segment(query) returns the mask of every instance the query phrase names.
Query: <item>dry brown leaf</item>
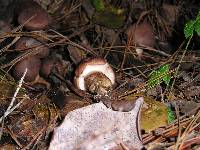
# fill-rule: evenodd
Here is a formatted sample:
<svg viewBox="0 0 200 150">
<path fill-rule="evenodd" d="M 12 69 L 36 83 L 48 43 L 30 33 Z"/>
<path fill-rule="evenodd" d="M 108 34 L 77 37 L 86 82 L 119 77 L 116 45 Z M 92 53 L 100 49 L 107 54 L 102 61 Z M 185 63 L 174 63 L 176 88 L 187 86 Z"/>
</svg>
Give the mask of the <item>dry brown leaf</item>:
<svg viewBox="0 0 200 150">
<path fill-rule="evenodd" d="M 48 150 L 63 150 L 67 148 L 69 150 L 79 149 L 82 150 L 104 150 L 113 149 L 117 147 L 121 144 L 129 149 L 140 149 L 143 147 L 139 131 L 138 123 L 139 119 L 140 109 L 143 102 L 143 98 L 141 97 L 136 100 L 135 106 L 132 110 L 128 112 L 124 112 L 114 111 L 111 109 L 106 107 L 102 102 L 90 105 L 73 111 L 69 113 L 65 118 L 63 122 L 59 127 L 55 128 L 53 137 Z"/>
</svg>

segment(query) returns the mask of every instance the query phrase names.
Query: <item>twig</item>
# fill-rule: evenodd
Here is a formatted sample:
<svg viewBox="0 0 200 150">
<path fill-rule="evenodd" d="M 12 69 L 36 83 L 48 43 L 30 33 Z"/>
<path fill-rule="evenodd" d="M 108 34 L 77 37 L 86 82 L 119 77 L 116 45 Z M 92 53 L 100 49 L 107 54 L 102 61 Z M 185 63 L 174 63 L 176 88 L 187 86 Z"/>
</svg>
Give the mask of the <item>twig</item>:
<svg viewBox="0 0 200 150">
<path fill-rule="evenodd" d="M 9 44 L 0 50 L 0 53 L 4 52 L 14 44 L 21 38 L 19 37 L 15 37 L 15 39 Z"/>
<path fill-rule="evenodd" d="M 178 74 L 179 68 L 180 70 L 181 63 L 183 60 L 187 51 L 189 45 L 192 38 L 192 35 L 187 43 L 186 47 L 183 53 L 179 64 L 175 72 L 175 74 L 174 79 L 172 83 L 171 90 L 172 91 L 174 85 Z"/>
<path fill-rule="evenodd" d="M 18 106 L 19 108 L 19 105 L 24 101 L 20 101 L 17 105 L 13 106 L 14 103 L 16 99 L 18 93 L 21 88 L 23 81 L 27 72 L 27 68 L 26 68 L 22 77 L 19 82 L 18 86 L 15 92 L 13 97 L 12 98 L 11 102 L 3 116 L 0 118 L 0 123 L 1 123 L 3 119 L 9 115 L 13 110 L 14 112 L 14 108 L 15 110 Z"/>
<path fill-rule="evenodd" d="M 187 127 L 180 138 L 181 142 L 180 144 L 180 142 L 176 144 L 180 147 L 178 148 L 181 149 L 187 136 L 193 129 L 194 128 L 192 128 L 197 121 L 200 117 L 200 111 L 199 111 L 194 118 Z M 199 125 L 200 123 L 196 123 Z"/>
<path fill-rule="evenodd" d="M 87 49 L 80 45 L 76 44 L 76 43 L 71 41 L 68 37 L 63 35 L 56 31 L 52 29 L 49 31 L 51 31 L 57 34 L 62 37 L 68 41 L 70 45 L 74 46 L 83 50 L 90 53 L 95 56 L 98 56 L 95 52 Z"/>
<path fill-rule="evenodd" d="M 179 142 L 181 138 L 181 132 L 182 126 L 181 128 L 180 122 L 179 109 L 176 104 L 175 107 L 176 113 L 178 124 L 178 132 L 177 143 L 180 143 Z M 176 143 L 175 148 L 177 150 L 178 150 L 178 144 L 177 145 Z"/>
</svg>

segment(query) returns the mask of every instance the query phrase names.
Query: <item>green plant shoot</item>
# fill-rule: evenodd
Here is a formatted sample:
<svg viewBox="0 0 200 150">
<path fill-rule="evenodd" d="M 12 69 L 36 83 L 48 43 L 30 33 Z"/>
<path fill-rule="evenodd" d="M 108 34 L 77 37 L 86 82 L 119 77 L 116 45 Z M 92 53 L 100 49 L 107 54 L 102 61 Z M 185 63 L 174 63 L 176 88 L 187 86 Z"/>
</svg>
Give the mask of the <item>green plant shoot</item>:
<svg viewBox="0 0 200 150">
<path fill-rule="evenodd" d="M 95 7 L 96 11 L 100 12 L 105 10 L 104 1 L 102 0 L 90 0 L 90 1 L 94 7 Z"/>
<path fill-rule="evenodd" d="M 170 107 L 167 108 L 168 116 L 168 122 L 171 123 L 175 120 L 175 117 Z"/>
</svg>

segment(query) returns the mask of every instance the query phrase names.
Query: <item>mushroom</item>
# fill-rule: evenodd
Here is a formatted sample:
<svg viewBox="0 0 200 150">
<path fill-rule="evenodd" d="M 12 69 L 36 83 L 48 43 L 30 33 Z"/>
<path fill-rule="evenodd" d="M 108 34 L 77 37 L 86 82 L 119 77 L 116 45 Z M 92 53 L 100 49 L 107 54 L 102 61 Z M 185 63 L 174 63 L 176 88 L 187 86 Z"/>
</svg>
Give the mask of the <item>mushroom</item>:
<svg viewBox="0 0 200 150">
<path fill-rule="evenodd" d="M 130 45 L 135 46 L 150 47 L 154 47 L 155 41 L 155 36 L 154 31 L 152 27 L 149 23 L 144 21 L 145 22 L 143 22 L 139 24 L 134 24 L 127 29 L 126 33 L 128 37 L 128 41 Z M 143 53 L 143 49 L 139 48 L 137 48 L 135 49 L 137 54 L 140 59 L 141 59 Z"/>
<path fill-rule="evenodd" d="M 48 47 L 43 45 L 42 43 L 37 40 L 33 38 L 27 37 L 21 37 L 16 43 L 15 47 L 16 51 L 23 51 L 33 48 L 37 51 L 39 51 L 39 52 L 36 56 L 40 57 L 38 58 L 43 58 L 47 56 L 48 56 L 49 52 L 49 51 Z"/>
<path fill-rule="evenodd" d="M 41 76 L 45 77 L 43 78 L 48 78 L 51 73 L 55 73 L 59 75 L 64 77 L 65 76 L 67 72 L 69 67 L 67 62 L 66 62 L 61 58 L 57 55 L 52 56 L 54 57 L 51 56 L 46 58 L 42 61 L 41 69 L 40 67 L 40 72 Z"/>
<path fill-rule="evenodd" d="M 6 32 L 10 32 L 12 29 L 11 24 L 10 23 L 5 21 L 6 20 L 0 20 L 0 32 L 1 34 Z"/>
<path fill-rule="evenodd" d="M 27 68 L 27 71 L 24 81 L 29 82 L 30 82 L 34 81 L 38 74 L 39 74 L 39 70 L 40 68 L 41 62 L 39 58 L 35 56 L 29 56 L 24 59 L 18 62 L 14 67 L 12 71 L 13 71 L 13 75 L 15 79 L 19 80 L 22 76 L 26 68 Z"/>
<path fill-rule="evenodd" d="M 126 33 L 128 37 L 129 43 L 130 41 L 130 45 L 143 46 L 150 47 L 154 47 L 155 41 L 155 36 L 154 31 L 151 25 L 147 22 L 143 22 L 139 24 L 134 24 L 127 29 Z"/>
<path fill-rule="evenodd" d="M 92 58 L 86 59 L 82 62 L 80 64 L 77 68 L 75 72 L 74 85 L 75 83 L 76 87 L 82 90 L 87 91 L 93 94 L 102 95 L 106 95 L 112 88 L 112 87 L 115 83 L 115 74 L 113 70 L 106 60 L 102 58 L 98 57 L 96 58 Z"/>
<path fill-rule="evenodd" d="M 169 26 L 173 27 L 175 24 L 178 18 L 180 13 L 179 14 L 180 10 L 180 7 L 175 5 L 165 4 L 163 4 L 162 9 L 163 7 L 162 13 L 164 13 L 164 16 L 162 17 L 166 17 L 163 19 L 167 22 L 164 22 Z"/>
<path fill-rule="evenodd" d="M 17 6 L 18 19 L 18 23 L 20 24 L 24 24 L 24 27 L 29 30 L 40 30 L 44 29 L 48 26 L 50 22 L 50 18 L 46 10 L 44 9 L 36 2 L 28 0 L 27 2 L 25 1 L 23 1 L 17 5 L 23 5 L 18 7 Z M 25 6 L 27 7 L 22 7 Z"/>
</svg>

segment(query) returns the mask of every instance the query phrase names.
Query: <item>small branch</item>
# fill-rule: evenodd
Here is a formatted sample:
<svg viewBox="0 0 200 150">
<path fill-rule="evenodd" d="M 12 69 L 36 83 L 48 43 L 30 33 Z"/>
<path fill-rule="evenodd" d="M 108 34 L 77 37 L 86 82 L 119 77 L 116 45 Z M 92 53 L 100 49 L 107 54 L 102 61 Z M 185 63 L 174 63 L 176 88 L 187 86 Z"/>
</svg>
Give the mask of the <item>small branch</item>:
<svg viewBox="0 0 200 150">
<path fill-rule="evenodd" d="M 18 93 L 21 88 L 23 81 L 27 72 L 27 68 L 26 68 L 22 77 L 19 82 L 18 86 L 15 92 L 13 97 L 12 98 L 11 102 L 3 116 L 0 118 L 0 124 L 5 117 L 6 117 L 18 107 L 19 107 L 19 105 L 24 101 L 20 101 L 17 105 L 13 106 L 14 103 L 16 99 Z"/>
</svg>

